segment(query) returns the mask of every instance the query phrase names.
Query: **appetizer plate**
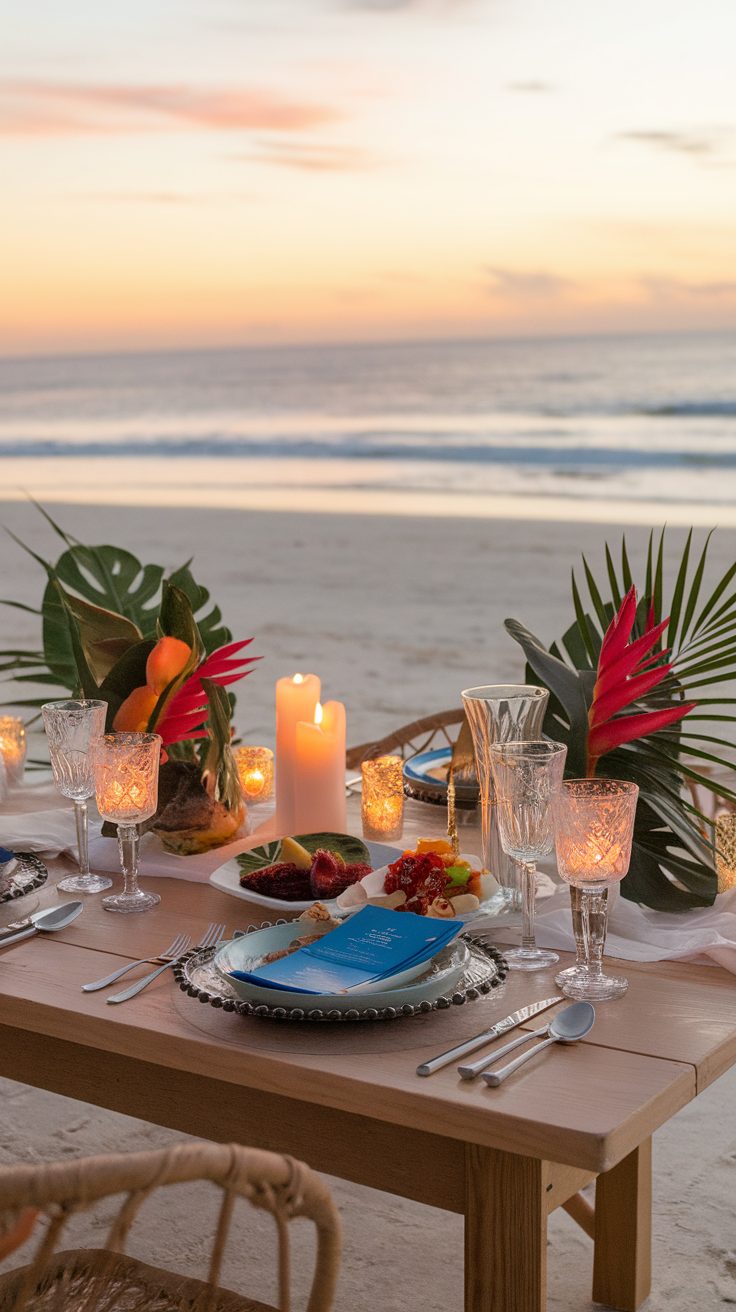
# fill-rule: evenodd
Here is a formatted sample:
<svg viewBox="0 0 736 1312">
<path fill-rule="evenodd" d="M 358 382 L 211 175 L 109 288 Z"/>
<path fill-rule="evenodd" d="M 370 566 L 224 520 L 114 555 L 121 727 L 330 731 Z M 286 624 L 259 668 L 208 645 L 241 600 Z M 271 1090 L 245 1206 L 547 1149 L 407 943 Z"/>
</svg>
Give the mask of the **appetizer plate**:
<svg viewBox="0 0 736 1312">
<path fill-rule="evenodd" d="M 403 771 L 405 788 L 409 795 L 424 801 L 443 805 L 447 805 L 447 773 L 452 757 L 452 748 L 447 746 L 420 753 L 404 762 Z M 479 789 L 476 779 L 458 778 L 456 782 L 456 804 L 463 808 L 473 808 L 479 801 Z"/>
<path fill-rule="evenodd" d="M 295 938 L 311 930 L 306 922 L 291 922 L 259 930 L 219 946 L 213 960 L 214 968 L 225 982 L 231 986 L 241 1000 L 256 1004 L 279 1005 L 287 1008 L 310 1007 L 345 1012 L 366 1005 L 366 998 L 372 1007 L 400 1006 L 405 1002 L 413 1004 L 426 1000 L 432 1001 L 448 989 L 452 989 L 467 965 L 469 956 L 467 945 L 458 940 L 443 949 L 431 963 L 424 963 L 393 978 L 389 987 L 386 980 L 365 986 L 361 991 L 328 995 L 278 990 L 231 977 L 231 970 L 250 970 L 268 953 L 287 946 Z"/>
<path fill-rule="evenodd" d="M 252 891 L 241 886 L 240 877 L 246 863 L 253 871 L 279 862 L 282 838 L 278 838 L 253 848 L 229 860 L 210 875 L 210 882 L 220 890 L 254 904 L 281 911 L 298 913 L 309 908 L 318 899 L 311 897 L 307 900 L 289 901 Z M 318 834 L 296 836 L 298 842 L 310 850 L 323 846 L 329 847 L 329 839 L 340 837 L 367 849 L 369 862 L 375 868 L 385 866 L 401 855 L 402 849 L 378 843 L 352 839 L 348 836 Z M 335 907 L 334 901 L 323 903 L 331 909 Z M 352 859 L 357 861 L 359 848 Z"/>
<path fill-rule="evenodd" d="M 19 852 L 13 852 L 16 864 L 9 873 L 7 879 L 0 880 L 0 904 L 26 896 L 30 892 L 39 888 L 46 883 L 48 876 L 47 868 L 41 859 L 33 853 Z"/>
<path fill-rule="evenodd" d="M 384 893 L 385 878 L 387 871 L 386 864 L 382 868 L 376 868 L 358 882 L 364 890 L 369 899 L 380 898 Z M 466 913 L 456 912 L 456 918 L 466 924 L 486 913 L 485 903 L 498 889 L 498 883 L 491 877 L 484 877 L 487 887 L 479 906 Z M 349 888 L 345 894 L 341 894 L 336 900 L 333 914 L 346 917 L 352 915 L 361 910 L 365 903 L 351 904 Z M 478 865 L 478 858 L 471 855 L 461 854 L 463 858 L 468 861 L 477 869 Z"/>
</svg>

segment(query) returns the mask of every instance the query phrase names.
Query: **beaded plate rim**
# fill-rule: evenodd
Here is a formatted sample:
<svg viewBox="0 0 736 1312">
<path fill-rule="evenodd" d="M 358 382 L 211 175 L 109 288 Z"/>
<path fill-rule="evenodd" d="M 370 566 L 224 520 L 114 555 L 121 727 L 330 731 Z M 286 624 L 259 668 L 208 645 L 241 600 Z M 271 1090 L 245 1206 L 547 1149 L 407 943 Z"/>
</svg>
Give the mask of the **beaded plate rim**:
<svg viewBox="0 0 736 1312">
<path fill-rule="evenodd" d="M 193 983 L 189 973 L 193 965 L 206 965 L 213 957 L 218 948 L 194 949 L 180 957 L 173 967 L 174 977 L 181 991 L 187 995 L 224 1012 L 260 1019 L 305 1023 L 324 1023 L 376 1021 L 400 1019 L 446 1009 L 485 997 L 505 981 L 508 971 L 508 963 L 498 949 L 467 932 L 463 932 L 458 937 L 484 957 L 488 968 L 488 977 L 478 982 L 464 983 L 462 978 L 452 993 L 431 1001 L 386 1008 L 365 1007 L 352 1009 L 346 1012 L 328 1011 L 318 1008 L 291 1008 L 246 1002 L 209 989 L 204 989 Z M 291 923 L 283 918 L 275 922 L 267 921 L 252 926 L 234 937 L 239 937 L 273 925 Z"/>
<path fill-rule="evenodd" d="M 23 897 L 43 886 L 48 878 L 48 870 L 43 861 L 35 853 L 13 851 L 13 855 L 20 867 L 11 873 L 11 885 L 4 891 L 0 893 L 0 905 Z M 28 871 L 29 878 L 23 882 L 21 886 L 17 886 L 15 882 Z"/>
</svg>

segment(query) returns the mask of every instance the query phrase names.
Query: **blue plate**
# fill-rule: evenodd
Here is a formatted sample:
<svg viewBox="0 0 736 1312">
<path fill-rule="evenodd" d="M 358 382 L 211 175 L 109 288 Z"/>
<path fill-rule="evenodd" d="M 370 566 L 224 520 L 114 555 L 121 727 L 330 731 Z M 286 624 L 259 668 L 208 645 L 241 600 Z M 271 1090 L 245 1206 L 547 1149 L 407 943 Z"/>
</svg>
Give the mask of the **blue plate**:
<svg viewBox="0 0 736 1312">
<path fill-rule="evenodd" d="M 409 794 L 422 800 L 447 805 L 447 773 L 452 757 L 452 748 L 448 746 L 420 753 L 404 762 L 403 773 L 406 790 Z M 456 781 L 456 799 L 458 806 L 471 807 L 477 804 L 479 796 L 478 784 L 475 779 L 464 778 Z"/>
</svg>

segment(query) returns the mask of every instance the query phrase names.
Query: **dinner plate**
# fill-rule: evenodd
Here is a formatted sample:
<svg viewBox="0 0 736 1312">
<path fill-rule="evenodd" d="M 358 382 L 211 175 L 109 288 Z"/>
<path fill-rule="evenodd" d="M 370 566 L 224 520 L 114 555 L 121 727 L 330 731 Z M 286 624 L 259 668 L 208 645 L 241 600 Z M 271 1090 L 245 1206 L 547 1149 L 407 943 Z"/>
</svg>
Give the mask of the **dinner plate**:
<svg viewBox="0 0 736 1312">
<path fill-rule="evenodd" d="M 447 805 L 447 773 L 452 757 L 452 747 L 446 746 L 417 754 L 404 762 L 403 773 L 406 792 L 424 801 Z M 456 805 L 465 808 L 473 808 L 477 803 L 480 796 L 476 778 L 456 777 Z"/>
<path fill-rule="evenodd" d="M 308 900 L 290 901 L 261 894 L 242 887 L 239 882 L 242 869 L 235 856 L 210 875 L 210 882 L 223 892 L 261 906 L 279 910 L 283 913 L 291 911 L 298 913 L 309 908 L 317 899 L 311 896 Z M 368 851 L 370 863 L 375 868 L 387 865 L 401 855 L 402 849 L 365 840 L 364 845 Z M 264 864 L 277 862 L 280 839 L 276 839 L 249 850 L 248 855 L 262 853 L 269 858 Z M 334 901 L 323 903 L 330 908 L 334 908 Z M 306 836 L 297 836 L 301 840 Z"/>
<path fill-rule="evenodd" d="M 469 954 L 467 945 L 458 939 L 439 952 L 434 960 L 395 977 L 389 988 L 381 981 L 349 993 L 333 994 L 307 993 L 277 989 L 232 977 L 231 970 L 251 970 L 265 954 L 287 946 L 295 938 L 310 931 L 310 926 L 304 922 L 291 922 L 258 930 L 220 946 L 212 959 L 215 969 L 223 980 L 230 985 L 242 1001 L 291 1008 L 305 1007 L 344 1012 L 368 1005 L 378 1008 L 431 1001 L 452 989 L 466 968 Z"/>
</svg>

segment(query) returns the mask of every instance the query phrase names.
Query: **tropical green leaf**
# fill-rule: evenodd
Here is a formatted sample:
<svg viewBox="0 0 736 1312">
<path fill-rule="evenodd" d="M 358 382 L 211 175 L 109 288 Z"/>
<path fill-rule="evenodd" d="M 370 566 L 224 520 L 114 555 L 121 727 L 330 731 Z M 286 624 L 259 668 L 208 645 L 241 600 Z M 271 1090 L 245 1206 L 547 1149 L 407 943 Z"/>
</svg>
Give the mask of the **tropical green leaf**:
<svg viewBox="0 0 736 1312">
<path fill-rule="evenodd" d="M 127 650 L 123 656 L 109 672 L 96 695 L 108 703 L 106 722 L 107 732 L 111 731 L 114 719 L 122 703 L 134 689 L 146 685 L 146 662 L 156 642 L 151 638 L 142 640 Z"/>
<path fill-rule="evenodd" d="M 225 690 L 208 678 L 202 678 L 202 683 L 208 702 L 210 712 L 207 727 L 209 740 L 206 746 L 202 766 L 202 779 L 206 789 L 215 800 L 221 802 L 229 812 L 237 812 L 242 804 L 242 795 L 237 770 L 230 748 L 230 702 Z"/>
<path fill-rule="evenodd" d="M 669 645 L 674 648 L 678 633 L 678 627 L 686 582 L 693 531 L 691 527 L 688 533 L 676 579 L 675 587 L 670 608 L 670 619 L 667 632 Z"/>
</svg>

